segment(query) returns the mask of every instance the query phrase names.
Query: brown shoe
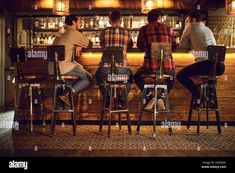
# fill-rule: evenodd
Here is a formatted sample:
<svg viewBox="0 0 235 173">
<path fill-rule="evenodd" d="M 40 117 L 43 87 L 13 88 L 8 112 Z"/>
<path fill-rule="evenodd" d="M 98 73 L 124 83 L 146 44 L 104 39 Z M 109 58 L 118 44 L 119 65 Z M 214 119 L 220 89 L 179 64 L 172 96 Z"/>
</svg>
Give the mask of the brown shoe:
<svg viewBox="0 0 235 173">
<path fill-rule="evenodd" d="M 64 90 L 66 91 L 62 94 L 64 95 L 60 95 L 58 96 L 61 101 L 63 101 L 64 104 L 70 107 L 71 107 L 71 104 L 69 98 L 69 91 L 68 90 Z"/>
</svg>

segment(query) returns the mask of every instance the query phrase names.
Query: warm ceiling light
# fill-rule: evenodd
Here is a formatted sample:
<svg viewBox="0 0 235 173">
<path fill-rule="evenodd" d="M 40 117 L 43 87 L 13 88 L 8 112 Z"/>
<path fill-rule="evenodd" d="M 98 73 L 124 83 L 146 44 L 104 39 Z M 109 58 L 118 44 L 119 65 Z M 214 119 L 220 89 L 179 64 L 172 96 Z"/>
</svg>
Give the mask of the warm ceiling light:
<svg viewBox="0 0 235 173">
<path fill-rule="evenodd" d="M 227 13 L 231 15 L 235 15 L 235 0 L 226 0 L 226 7 Z"/>
<path fill-rule="evenodd" d="M 53 0 L 53 13 L 57 15 L 68 15 L 69 13 L 69 0 Z"/>
<path fill-rule="evenodd" d="M 235 8 L 235 1 L 232 1 L 232 8 Z"/>
<path fill-rule="evenodd" d="M 119 1 L 117 0 L 95 0 L 95 7 L 98 8 L 120 8 L 121 6 Z"/>
<path fill-rule="evenodd" d="M 141 0 L 141 12 L 146 14 L 147 13 L 151 10 L 155 8 L 157 8 L 157 0 Z"/>
</svg>

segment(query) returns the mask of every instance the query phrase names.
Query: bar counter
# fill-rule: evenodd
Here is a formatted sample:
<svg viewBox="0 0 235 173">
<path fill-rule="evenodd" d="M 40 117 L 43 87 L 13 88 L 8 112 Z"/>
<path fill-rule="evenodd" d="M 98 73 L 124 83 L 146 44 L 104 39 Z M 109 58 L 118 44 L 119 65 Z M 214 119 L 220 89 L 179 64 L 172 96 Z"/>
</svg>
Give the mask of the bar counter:
<svg viewBox="0 0 235 173">
<path fill-rule="evenodd" d="M 102 102 L 102 97 L 95 80 L 95 73 L 98 67 L 102 53 L 95 51 L 91 51 L 87 51 L 82 53 L 82 57 L 78 60 L 81 65 L 93 75 L 94 79 L 93 85 L 83 92 L 78 95 L 78 99 L 77 112 L 79 113 L 78 120 L 99 120 Z M 234 101 L 235 102 L 235 53 L 228 53 L 232 51 L 227 51 L 225 62 L 226 69 L 223 75 L 219 77 L 217 84 L 217 90 L 219 109 L 221 121 L 228 122 L 235 122 L 234 112 L 235 113 Z M 172 115 L 172 120 L 179 121 L 187 121 L 188 112 L 191 96 L 188 90 L 187 90 L 175 79 L 174 86 L 170 94 L 170 107 Z M 133 83 L 129 95 L 129 100 L 131 119 L 135 121 L 138 116 L 140 108 L 141 91 L 137 87 L 135 83 Z M 185 50 L 177 49 L 173 54 L 173 58 L 175 63 L 175 67 L 176 73 L 181 69 L 186 66 L 190 64 L 194 63 L 194 56 L 190 54 Z M 141 65 L 142 67 L 144 52 L 138 52 L 135 50 L 127 53 L 127 57 L 128 61 L 131 65 L 131 69 L 134 74 Z M 50 92 L 46 91 L 45 93 L 46 97 L 45 102 L 45 106 L 48 110 L 51 110 L 52 106 L 52 99 L 53 91 L 49 90 Z M 47 71 L 47 66 L 45 62 L 39 69 L 39 64 L 34 62 L 38 68 L 33 68 L 34 73 L 38 69 L 39 73 Z M 70 115 L 62 114 L 58 119 L 70 119 Z M 215 121 L 215 115 L 212 111 L 209 120 L 211 121 Z M 47 111 L 47 119 L 49 120 L 51 117 L 50 111 Z M 146 115 L 142 119 L 151 119 L 151 116 Z M 157 120 L 161 120 L 165 116 L 159 116 Z M 195 113 L 193 116 L 193 120 L 196 120 L 197 117 Z M 206 119 L 202 116 L 202 122 Z"/>
</svg>

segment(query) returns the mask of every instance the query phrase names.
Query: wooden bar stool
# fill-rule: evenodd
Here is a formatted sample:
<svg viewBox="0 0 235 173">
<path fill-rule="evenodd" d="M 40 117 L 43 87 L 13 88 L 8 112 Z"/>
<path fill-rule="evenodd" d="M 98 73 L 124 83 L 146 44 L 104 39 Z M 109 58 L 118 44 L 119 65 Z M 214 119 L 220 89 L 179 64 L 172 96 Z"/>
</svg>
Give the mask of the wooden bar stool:
<svg viewBox="0 0 235 173">
<path fill-rule="evenodd" d="M 218 133 L 221 134 L 221 126 L 219 113 L 217 96 L 216 87 L 218 76 L 216 76 L 217 70 L 218 65 L 223 64 L 225 59 L 226 47 L 224 46 L 208 46 L 208 57 L 210 61 L 212 61 L 210 72 L 208 75 L 198 76 L 193 77 L 196 79 L 200 79 L 202 82 L 198 85 L 200 93 L 200 97 L 198 98 L 192 96 L 190 106 L 189 108 L 188 123 L 187 127 L 189 130 L 192 117 L 193 110 L 196 110 L 198 115 L 197 130 L 197 131 L 198 136 L 200 132 L 201 116 L 201 112 L 206 112 L 206 125 L 208 129 L 209 127 L 209 111 L 214 111 L 216 115 L 216 122 Z"/>
<path fill-rule="evenodd" d="M 23 48 L 12 48 L 10 51 L 11 62 L 14 63 L 16 63 L 17 73 L 17 82 L 16 80 L 17 90 L 15 108 L 16 110 L 19 109 L 20 103 L 20 99 L 22 92 L 22 88 L 27 88 L 28 95 L 29 97 L 28 101 L 30 118 L 30 129 L 32 133 L 33 131 L 33 100 L 36 99 L 38 100 L 38 104 L 40 107 L 40 117 L 44 118 L 43 119 L 43 126 L 45 127 L 44 105 L 43 100 L 44 102 L 43 95 L 43 90 L 41 87 L 41 81 L 45 80 L 44 79 L 44 76 L 36 75 L 25 75 L 22 70 L 21 65 L 21 63 L 23 63 L 27 62 L 27 59 L 25 55 L 25 49 Z M 34 98 L 33 93 L 34 90 L 38 91 L 37 92 L 36 98 Z"/>
<path fill-rule="evenodd" d="M 51 124 L 49 133 L 51 137 L 52 136 L 55 129 L 56 121 L 56 114 L 59 113 L 71 113 L 72 120 L 73 126 L 73 133 L 74 137 L 76 135 L 76 131 L 77 123 L 75 110 L 73 94 L 72 90 L 72 86 L 66 84 L 67 81 L 71 81 L 76 80 L 79 78 L 76 76 L 68 76 L 62 75 L 60 74 L 59 63 L 57 62 L 64 60 L 64 53 L 65 49 L 64 46 L 60 45 L 58 46 L 48 46 L 48 59 L 49 61 L 53 61 L 54 65 L 54 75 L 52 80 L 50 81 L 54 83 L 54 91 L 53 100 L 52 113 Z M 58 97 L 60 93 L 60 90 L 58 89 L 62 89 L 63 91 L 68 88 L 69 92 L 70 106 L 68 107 L 64 105 L 62 110 L 60 107 L 59 109 L 58 101 Z"/>
<path fill-rule="evenodd" d="M 171 55 L 172 51 L 172 47 L 171 43 L 153 42 L 151 45 L 151 54 L 152 58 L 156 60 L 158 64 L 158 69 L 155 73 L 151 74 L 144 74 L 144 78 L 146 79 L 142 95 L 141 103 L 141 107 L 137 128 L 137 134 L 141 133 L 140 132 L 140 127 L 141 125 L 142 115 L 145 111 L 146 112 L 153 114 L 153 138 L 157 137 L 156 136 L 156 118 L 157 114 L 163 114 L 161 113 L 167 114 L 168 127 L 169 135 L 173 134 L 172 133 L 172 130 L 170 118 L 171 116 L 169 102 L 168 89 L 166 84 L 165 83 L 164 79 L 170 78 L 174 76 L 164 74 L 163 65 L 163 61 L 165 57 L 172 57 Z M 147 91 L 149 90 L 153 90 L 154 94 L 153 102 L 154 104 L 154 108 L 155 109 L 151 110 L 145 108 L 146 104 L 147 96 Z M 159 89 L 160 91 L 160 96 L 163 101 L 163 103 L 165 107 L 163 110 L 158 110 L 157 107 L 159 100 L 157 99 Z"/>
<path fill-rule="evenodd" d="M 128 94 L 126 89 L 126 85 L 125 83 L 130 78 L 121 76 L 119 77 L 116 73 L 116 68 L 115 64 L 118 63 L 122 62 L 123 56 L 123 52 L 122 48 L 110 47 L 112 48 L 105 48 L 103 53 L 102 60 L 105 61 L 109 62 L 110 65 L 111 63 L 110 70 L 110 75 L 112 75 L 108 77 L 108 76 L 103 79 L 105 83 L 106 89 L 106 90 L 103 102 L 103 106 L 101 112 L 99 131 L 101 134 L 103 125 L 104 117 L 105 113 L 109 114 L 108 115 L 108 139 L 109 137 L 110 139 L 112 118 L 113 114 L 118 114 L 119 124 L 119 128 L 121 131 L 121 114 L 124 113 L 126 114 L 127 123 L 128 129 L 128 133 L 131 134 L 131 124 L 129 112 L 128 98 Z M 109 98 L 109 105 L 105 105 L 108 101 Z M 112 80 L 114 76 L 116 76 L 113 81 Z"/>
</svg>

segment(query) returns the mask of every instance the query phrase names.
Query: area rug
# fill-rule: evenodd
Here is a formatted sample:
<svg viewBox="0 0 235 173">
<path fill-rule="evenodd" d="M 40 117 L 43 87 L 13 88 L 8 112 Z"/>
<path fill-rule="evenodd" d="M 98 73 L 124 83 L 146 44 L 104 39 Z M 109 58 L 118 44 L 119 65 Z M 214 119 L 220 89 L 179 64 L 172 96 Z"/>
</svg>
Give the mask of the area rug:
<svg viewBox="0 0 235 173">
<path fill-rule="evenodd" d="M 104 126 L 102 133 L 98 133 L 98 126 L 92 125 L 81 125 L 77 127 L 77 132 L 76 136 L 72 136 L 72 127 L 69 125 L 61 125 L 57 125 L 54 133 L 52 137 L 48 136 L 49 126 L 44 127 L 36 125 L 33 132 L 30 132 L 30 128 L 27 126 L 22 126 L 17 130 L 12 130 L 12 136 L 4 139 L 6 141 L 0 140 L 0 149 L 7 149 L 9 146 L 9 141 L 12 141 L 13 148 L 17 150 L 20 149 L 30 150 L 53 149 L 84 149 L 91 150 L 95 149 L 100 150 L 216 150 L 214 151 L 220 150 L 235 151 L 235 127 L 222 127 L 222 134 L 218 135 L 216 126 L 210 126 L 208 130 L 204 125 L 200 130 L 200 135 L 196 135 L 196 127 L 192 126 L 189 130 L 184 126 L 176 128 L 173 128 L 173 133 L 170 137 L 168 133 L 168 129 L 157 126 L 157 131 L 155 140 L 152 136 L 152 126 L 141 126 L 141 131 L 139 135 L 136 134 L 136 126 L 132 126 L 132 135 L 129 135 L 126 126 L 122 126 L 121 131 L 116 124 L 111 127 L 111 137 L 107 138 L 107 126 Z"/>
</svg>

